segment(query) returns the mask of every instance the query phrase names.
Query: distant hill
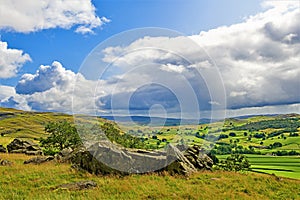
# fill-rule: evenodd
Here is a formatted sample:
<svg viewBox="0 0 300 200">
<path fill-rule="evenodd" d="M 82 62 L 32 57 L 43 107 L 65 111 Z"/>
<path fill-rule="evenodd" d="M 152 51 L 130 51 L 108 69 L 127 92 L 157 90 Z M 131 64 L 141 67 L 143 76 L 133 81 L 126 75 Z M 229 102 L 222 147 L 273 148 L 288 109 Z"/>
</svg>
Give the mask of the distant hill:
<svg viewBox="0 0 300 200">
<path fill-rule="evenodd" d="M 73 116 L 68 114 L 48 112 L 31 112 L 7 108 L 0 108 L 0 144 L 6 145 L 16 137 L 23 138 L 27 138 L 38 141 L 40 137 L 46 136 L 44 129 L 45 124 L 52 121 L 66 120 L 72 122 L 74 121 Z M 181 126 L 190 125 L 207 124 L 211 122 L 210 119 L 205 119 L 195 120 L 185 119 L 167 118 L 140 116 L 130 116 L 126 117 L 122 116 L 116 116 L 115 118 L 111 116 L 102 116 L 102 118 L 99 117 L 98 120 L 114 120 L 121 124 L 127 122 L 129 126 L 133 121 L 133 125 L 141 126 L 142 127 L 147 125 L 158 126 L 166 126 L 166 130 L 172 126 L 183 125 Z M 299 114 L 283 114 L 278 115 L 256 115 L 242 116 L 226 119 L 224 125 L 227 130 L 225 134 L 229 134 L 230 131 L 238 130 L 238 128 L 233 126 L 242 126 L 248 123 L 258 122 L 268 120 L 272 120 L 290 118 L 300 118 Z M 247 140 L 249 136 L 244 136 L 242 131 L 237 132 L 240 138 L 240 142 L 238 143 L 244 142 L 243 146 L 248 145 L 259 145 L 260 140 L 253 138 L 251 142 Z M 195 139 L 194 134 L 200 131 L 200 134 L 204 134 L 206 130 L 198 130 L 195 126 L 195 130 L 187 129 L 188 133 L 194 135 L 189 139 L 197 141 L 198 138 Z M 284 134 L 289 138 L 283 142 L 290 142 L 290 146 L 294 145 L 298 141 L 298 137 L 290 138 L 288 137 L 289 131 Z M 278 140 L 282 141 L 276 137 L 263 141 L 264 145 Z M 281 131 L 280 129 L 276 129 L 267 129 L 264 131 L 267 135 L 272 132 Z M 168 134 L 176 134 L 176 126 L 173 131 L 173 127 Z M 229 143 L 230 138 L 226 138 L 221 141 Z M 131 131 L 138 131 L 139 127 L 138 127 Z M 251 133 L 255 137 L 255 132 Z M 166 136 L 167 139 L 172 136 Z M 218 120 L 211 120 L 215 122 Z M 262 132 L 261 130 L 256 132 Z M 275 141 L 270 141 L 271 139 Z"/>
<path fill-rule="evenodd" d="M 189 125 L 206 124 L 211 122 L 211 120 L 206 118 L 200 119 L 201 120 L 193 119 L 189 119 L 169 118 L 153 117 L 141 116 L 100 116 L 105 119 L 122 123 L 135 123 L 139 125 L 143 125 L 162 126 L 172 126 L 185 125 Z"/>
</svg>

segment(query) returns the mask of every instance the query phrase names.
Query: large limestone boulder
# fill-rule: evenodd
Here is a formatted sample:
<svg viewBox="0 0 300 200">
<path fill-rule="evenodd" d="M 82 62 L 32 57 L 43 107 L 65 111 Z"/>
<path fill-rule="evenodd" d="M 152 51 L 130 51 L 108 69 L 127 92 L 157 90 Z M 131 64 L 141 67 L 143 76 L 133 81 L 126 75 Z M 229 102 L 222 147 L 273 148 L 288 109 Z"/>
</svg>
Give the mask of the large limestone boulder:
<svg viewBox="0 0 300 200">
<path fill-rule="evenodd" d="M 204 154 L 200 147 L 196 146 L 190 147 L 183 153 L 175 146 L 169 145 L 166 152 L 152 151 L 127 149 L 111 143 L 107 141 L 102 141 L 90 146 L 88 150 L 84 148 L 80 148 L 75 150 L 71 153 L 60 158 L 65 161 L 70 161 L 74 167 L 82 169 L 94 174 L 121 174 L 140 173 L 166 171 L 172 174 L 188 175 L 200 169 L 211 169 L 213 162 L 206 154 Z"/>
<path fill-rule="evenodd" d="M 7 149 L 9 153 L 24 153 L 30 155 L 42 155 L 42 151 L 40 147 L 36 144 L 28 140 L 18 139 L 20 138 L 15 138 L 11 143 L 7 145 Z"/>
</svg>

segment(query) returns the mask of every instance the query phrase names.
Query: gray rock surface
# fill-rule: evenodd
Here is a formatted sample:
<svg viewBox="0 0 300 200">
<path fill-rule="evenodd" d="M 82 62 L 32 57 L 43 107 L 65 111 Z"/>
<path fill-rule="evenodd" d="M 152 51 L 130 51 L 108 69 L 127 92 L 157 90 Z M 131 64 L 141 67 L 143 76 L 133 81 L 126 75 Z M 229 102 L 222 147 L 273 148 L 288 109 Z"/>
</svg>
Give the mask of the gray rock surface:
<svg viewBox="0 0 300 200">
<path fill-rule="evenodd" d="M 24 153 L 30 155 L 42 155 L 42 151 L 40 147 L 36 144 L 28 140 L 18 139 L 20 138 L 15 138 L 11 143 L 7 145 L 7 149 L 9 153 Z"/>
<path fill-rule="evenodd" d="M 85 170 L 94 174 L 121 174 L 140 173 L 166 171 L 172 174 L 188 175 L 198 170 L 205 169 L 210 170 L 213 164 L 212 159 L 205 154 L 203 152 L 199 146 L 195 146 L 188 148 L 185 152 L 181 152 L 176 146 L 169 145 L 166 152 L 139 150 L 128 149 L 118 146 L 106 141 L 93 144 L 87 151 L 85 148 L 76 149 L 71 153 L 64 156 L 62 160 L 71 162 L 74 167 Z"/>
</svg>

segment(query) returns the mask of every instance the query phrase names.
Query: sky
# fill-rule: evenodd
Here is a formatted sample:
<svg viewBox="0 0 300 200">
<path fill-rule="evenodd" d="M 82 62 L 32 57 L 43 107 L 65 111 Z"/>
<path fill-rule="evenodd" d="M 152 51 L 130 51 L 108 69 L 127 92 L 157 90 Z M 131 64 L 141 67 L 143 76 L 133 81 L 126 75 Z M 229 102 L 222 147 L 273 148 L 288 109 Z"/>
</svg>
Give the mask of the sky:
<svg viewBox="0 0 300 200">
<path fill-rule="evenodd" d="M 248 1 L 230 0 L 226 1 L 172 0 L 161 1 L 157 0 L 93 0 L 29 0 L 25 1 L 11 0 L 0 0 L 0 106 L 28 110 L 86 113 L 105 115 L 112 114 L 144 115 L 151 112 L 157 115 L 164 113 L 176 115 L 180 114 L 190 118 L 209 115 L 213 112 L 223 114 L 225 109 L 228 116 L 255 114 L 300 112 L 300 25 L 300 2 L 296 0 L 288 1 L 268 1 L 254 0 Z"/>
</svg>

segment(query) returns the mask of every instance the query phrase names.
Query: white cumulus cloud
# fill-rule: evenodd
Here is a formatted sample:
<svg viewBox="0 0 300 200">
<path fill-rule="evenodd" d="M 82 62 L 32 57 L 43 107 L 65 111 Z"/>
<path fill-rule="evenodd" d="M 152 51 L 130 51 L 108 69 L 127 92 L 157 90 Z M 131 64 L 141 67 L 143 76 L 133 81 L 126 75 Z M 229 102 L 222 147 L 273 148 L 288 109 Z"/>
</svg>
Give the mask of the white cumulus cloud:
<svg viewBox="0 0 300 200">
<path fill-rule="evenodd" d="M 30 56 L 22 51 L 23 50 L 14 49 L 10 49 L 8 46 L 7 42 L 0 41 L 0 78 L 8 78 L 16 76 L 17 73 L 20 67 L 22 67 L 23 64 L 31 60 Z"/>
<path fill-rule="evenodd" d="M 248 17 L 243 22 L 202 32 L 197 35 L 188 36 L 205 49 L 217 65 L 222 76 L 227 94 L 228 109 L 238 109 L 248 107 L 263 107 L 263 106 L 295 104 L 300 102 L 300 25 L 300 13 L 299 2 L 295 1 L 266 1 L 264 4 L 266 10 L 253 16 Z M 108 48 L 104 51 L 105 55 L 103 60 L 109 63 L 113 63 L 121 68 L 128 66 L 139 66 L 145 63 L 157 63 L 162 64 L 162 69 L 172 71 L 176 71 L 191 77 L 195 73 L 191 69 L 196 68 L 203 71 L 210 69 L 212 63 L 207 61 L 204 55 L 188 43 L 184 37 L 180 36 L 178 37 L 146 37 L 139 39 L 124 47 L 118 46 Z M 150 77 L 157 77 L 157 70 L 146 74 Z M 157 47 L 143 52 L 139 50 L 147 47 Z M 181 49 L 180 57 L 176 56 L 170 52 L 178 52 Z M 191 63 L 185 62 L 183 58 L 187 58 Z M 167 52 L 163 49 L 173 50 Z M 176 78 L 172 81 L 176 84 Z"/>
<path fill-rule="evenodd" d="M 92 33 L 94 28 L 102 26 L 105 23 L 110 21 L 104 17 L 98 17 L 95 12 L 96 9 L 90 0 L 28 0 L 24 1 L 14 0 L 0 0 L 0 29 L 10 30 L 18 32 L 23 32 L 25 33 L 37 31 L 45 29 L 58 28 L 70 29 L 71 27 L 76 26 L 76 32 L 84 34 L 87 33 Z"/>
<path fill-rule="evenodd" d="M 87 113 L 92 113 L 94 108 L 94 102 L 89 100 L 86 96 L 90 96 L 94 95 L 94 89 L 97 83 L 98 82 L 90 81 L 86 80 L 81 74 L 75 73 L 70 70 L 65 69 L 59 61 L 55 61 L 50 65 L 41 65 L 35 74 L 24 74 L 18 83 L 15 88 L 17 94 L 26 100 L 27 106 L 34 110 L 53 111 L 67 112 L 70 113 L 72 112 L 72 103 L 75 112 Z M 75 97 L 75 101 L 74 105 L 72 102 Z"/>
</svg>

